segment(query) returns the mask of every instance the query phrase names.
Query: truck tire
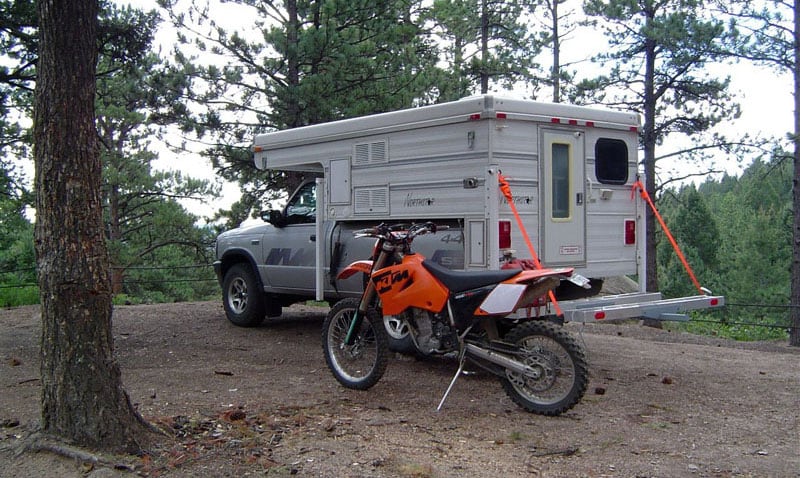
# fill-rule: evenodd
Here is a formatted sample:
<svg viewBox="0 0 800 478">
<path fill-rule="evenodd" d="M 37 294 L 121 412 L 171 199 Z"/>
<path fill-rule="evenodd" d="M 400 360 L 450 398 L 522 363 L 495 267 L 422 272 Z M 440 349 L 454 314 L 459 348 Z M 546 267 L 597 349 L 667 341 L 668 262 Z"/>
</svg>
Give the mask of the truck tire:
<svg viewBox="0 0 800 478">
<path fill-rule="evenodd" d="M 411 355 L 419 353 L 411 337 L 408 326 L 402 318 L 398 316 L 384 316 L 383 319 L 386 329 L 388 337 L 388 342 L 389 350 L 399 353 Z"/>
<path fill-rule="evenodd" d="M 228 320 L 235 325 L 243 327 L 255 327 L 262 323 L 266 315 L 265 294 L 260 288 L 257 280 L 251 267 L 246 264 L 240 263 L 232 266 L 225 274 L 223 282 L 223 303 Z"/>
</svg>

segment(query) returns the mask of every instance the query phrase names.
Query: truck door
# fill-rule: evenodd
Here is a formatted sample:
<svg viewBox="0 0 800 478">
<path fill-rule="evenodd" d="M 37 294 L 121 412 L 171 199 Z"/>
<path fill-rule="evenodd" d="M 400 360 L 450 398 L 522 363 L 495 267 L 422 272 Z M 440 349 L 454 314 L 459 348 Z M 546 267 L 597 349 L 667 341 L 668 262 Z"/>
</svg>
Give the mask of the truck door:
<svg viewBox="0 0 800 478">
<path fill-rule="evenodd" d="M 562 265 L 577 266 L 585 265 L 586 256 L 585 237 L 585 180 L 584 135 L 578 131 L 566 131 L 544 130 L 542 134 L 541 168 L 542 178 L 540 185 L 541 202 L 544 206 L 540 222 L 542 243 L 540 252 L 543 263 L 548 266 Z"/>
<path fill-rule="evenodd" d="M 307 291 L 315 289 L 316 228 L 315 224 L 316 210 L 316 184 L 311 181 L 300 186 L 290 199 L 284 211 L 284 216 L 287 224 L 282 227 L 276 227 L 272 236 L 266 237 L 263 244 L 267 280 L 272 287 Z"/>
</svg>

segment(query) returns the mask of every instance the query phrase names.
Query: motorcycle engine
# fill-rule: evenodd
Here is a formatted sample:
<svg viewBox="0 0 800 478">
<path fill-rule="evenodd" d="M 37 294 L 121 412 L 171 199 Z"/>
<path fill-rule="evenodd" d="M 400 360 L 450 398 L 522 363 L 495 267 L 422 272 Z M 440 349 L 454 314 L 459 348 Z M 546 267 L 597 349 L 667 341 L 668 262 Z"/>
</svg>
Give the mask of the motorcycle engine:
<svg viewBox="0 0 800 478">
<path fill-rule="evenodd" d="M 442 354 L 447 353 L 455 349 L 456 343 L 451 327 L 444 321 L 442 317 L 420 309 L 412 309 L 408 318 L 412 326 L 412 337 L 419 351 L 425 354 Z"/>
</svg>

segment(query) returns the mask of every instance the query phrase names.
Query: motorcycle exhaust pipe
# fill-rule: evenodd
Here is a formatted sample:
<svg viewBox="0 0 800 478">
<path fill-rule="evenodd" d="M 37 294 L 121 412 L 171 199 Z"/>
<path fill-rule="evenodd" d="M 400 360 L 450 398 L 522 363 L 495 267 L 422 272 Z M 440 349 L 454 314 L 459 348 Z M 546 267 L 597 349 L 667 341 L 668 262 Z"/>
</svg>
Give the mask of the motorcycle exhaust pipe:
<svg viewBox="0 0 800 478">
<path fill-rule="evenodd" d="M 466 343 L 465 348 L 466 354 L 469 355 L 486 360 L 502 367 L 527 376 L 537 376 L 537 370 L 507 356 L 478 346 L 470 343 Z"/>
<path fill-rule="evenodd" d="M 485 360 L 528 377 L 533 377 L 538 378 L 542 372 L 534 369 L 524 364 L 505 355 L 467 342 L 464 346 L 464 354 L 461 358 L 459 367 L 451 381 L 438 406 L 436 411 L 440 411 L 445 401 L 463 370 L 465 362 L 465 358 L 469 356 Z"/>
</svg>

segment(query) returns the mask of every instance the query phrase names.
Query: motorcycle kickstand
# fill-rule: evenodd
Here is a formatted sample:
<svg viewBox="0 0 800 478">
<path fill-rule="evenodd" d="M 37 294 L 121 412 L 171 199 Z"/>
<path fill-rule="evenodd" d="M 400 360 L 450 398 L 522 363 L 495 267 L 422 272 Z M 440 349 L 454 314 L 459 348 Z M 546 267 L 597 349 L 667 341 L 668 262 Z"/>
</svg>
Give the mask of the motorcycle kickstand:
<svg viewBox="0 0 800 478">
<path fill-rule="evenodd" d="M 466 349 L 462 349 L 459 361 L 459 366 L 455 374 L 443 396 L 437 408 L 437 412 L 440 411 L 445 401 L 452 389 L 455 383 L 459 377 L 462 373 L 465 365 L 466 357 Z"/>
</svg>

